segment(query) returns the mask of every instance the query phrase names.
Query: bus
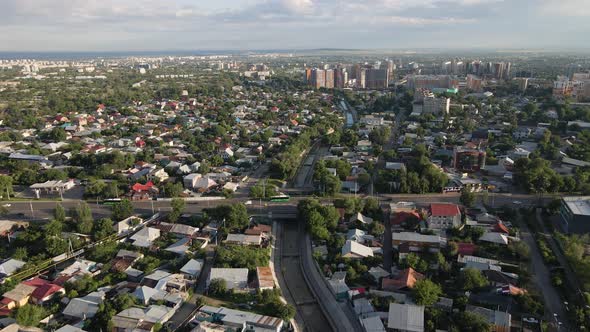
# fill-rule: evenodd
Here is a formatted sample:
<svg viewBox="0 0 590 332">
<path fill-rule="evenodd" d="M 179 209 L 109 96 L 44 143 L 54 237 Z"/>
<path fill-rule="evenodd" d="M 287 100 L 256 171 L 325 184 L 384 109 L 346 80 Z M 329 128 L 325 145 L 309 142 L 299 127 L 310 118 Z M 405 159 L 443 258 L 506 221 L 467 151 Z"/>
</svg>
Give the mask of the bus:
<svg viewBox="0 0 590 332">
<path fill-rule="evenodd" d="M 278 194 L 280 195 L 272 196 L 270 197 L 270 201 L 273 202 L 287 202 L 290 200 L 290 196 L 285 194 Z"/>
<path fill-rule="evenodd" d="M 107 205 L 113 205 L 118 203 L 122 201 L 122 199 L 120 198 L 111 198 L 107 199 L 104 199 L 102 202 L 102 204 Z"/>
</svg>

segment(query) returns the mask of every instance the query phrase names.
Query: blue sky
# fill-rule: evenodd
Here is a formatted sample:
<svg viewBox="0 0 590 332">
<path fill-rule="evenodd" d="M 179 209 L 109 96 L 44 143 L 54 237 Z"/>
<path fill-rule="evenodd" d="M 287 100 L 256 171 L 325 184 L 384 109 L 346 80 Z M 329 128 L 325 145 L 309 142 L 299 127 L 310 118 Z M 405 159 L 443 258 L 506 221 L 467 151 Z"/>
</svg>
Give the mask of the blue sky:
<svg viewBox="0 0 590 332">
<path fill-rule="evenodd" d="M 30 0 L 0 0 L 0 51 L 117 51 L 172 50 L 355 48 L 402 49 L 430 48 L 588 48 L 588 36 L 590 32 L 590 0 L 291 0 Z"/>
</svg>

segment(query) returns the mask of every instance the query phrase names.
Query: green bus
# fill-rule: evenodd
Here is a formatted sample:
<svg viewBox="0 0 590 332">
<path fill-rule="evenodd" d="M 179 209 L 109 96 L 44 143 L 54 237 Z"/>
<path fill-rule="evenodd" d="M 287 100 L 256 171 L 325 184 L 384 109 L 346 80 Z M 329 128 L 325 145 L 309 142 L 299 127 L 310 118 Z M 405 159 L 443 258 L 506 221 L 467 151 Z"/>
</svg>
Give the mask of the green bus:
<svg viewBox="0 0 590 332">
<path fill-rule="evenodd" d="M 290 200 L 290 196 L 289 195 L 281 194 L 279 195 L 278 195 L 270 197 L 270 201 L 273 202 L 287 202 Z"/>
</svg>

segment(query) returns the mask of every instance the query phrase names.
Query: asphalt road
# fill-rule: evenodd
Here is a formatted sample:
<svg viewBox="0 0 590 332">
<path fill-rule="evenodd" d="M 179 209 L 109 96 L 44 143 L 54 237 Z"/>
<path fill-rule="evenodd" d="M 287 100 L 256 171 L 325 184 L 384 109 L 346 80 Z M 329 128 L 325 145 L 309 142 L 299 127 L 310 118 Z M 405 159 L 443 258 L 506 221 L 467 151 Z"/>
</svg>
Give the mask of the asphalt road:
<svg viewBox="0 0 590 332">
<path fill-rule="evenodd" d="M 66 210 L 73 209 L 79 204 L 80 200 L 48 201 L 9 201 L 2 204 L 10 204 L 9 214 L 5 217 L 37 220 L 50 219 L 57 204 L 61 204 Z M 298 202 L 310 196 L 291 196 L 290 202 L 280 203 L 262 202 L 262 207 L 255 199 L 252 205 L 248 206 L 249 213 L 257 215 L 266 215 L 270 212 L 275 219 L 284 216 L 289 217 L 296 212 L 296 207 Z M 555 197 L 547 195 L 540 200 L 538 196 L 519 194 L 489 194 L 487 202 L 494 207 L 500 207 L 506 205 L 516 208 L 538 204 L 541 200 L 545 205 Z M 420 195 L 398 194 L 387 194 L 374 197 L 379 199 L 382 203 L 402 201 L 409 201 L 424 205 L 434 202 L 440 202 L 459 203 L 459 194 L 455 193 L 447 194 L 426 194 Z M 249 198 L 237 197 L 235 198 L 212 201 L 187 202 L 184 212 L 190 214 L 202 214 L 203 209 L 210 208 L 220 205 L 228 205 L 246 202 Z M 150 215 L 157 212 L 166 212 L 171 211 L 170 201 L 135 201 L 133 204 L 135 213 L 141 215 Z M 112 207 L 95 202 L 88 201 L 95 218 L 110 217 Z M 344 197 L 367 197 L 359 195 L 340 195 Z M 325 198 L 321 201 L 331 202 L 332 198 Z"/>
<path fill-rule="evenodd" d="M 281 247 L 280 272 L 287 288 L 282 291 L 287 293 L 287 299 L 291 300 L 297 311 L 298 325 L 303 331 L 323 332 L 332 331 L 331 327 L 323 313 L 316 299 L 306 283 L 300 263 L 300 243 L 299 225 L 293 220 L 282 222 L 280 239 Z"/>
<path fill-rule="evenodd" d="M 541 291 L 545 304 L 545 318 L 547 322 L 552 323 L 554 320 L 553 314 L 555 313 L 560 317 L 566 317 L 563 304 L 557 291 L 552 284 L 550 278 L 550 272 L 542 258 L 536 243 L 525 222 L 522 222 L 520 226 L 522 240 L 531 248 L 530 255 L 532 270 L 532 277 L 536 284 Z"/>
</svg>

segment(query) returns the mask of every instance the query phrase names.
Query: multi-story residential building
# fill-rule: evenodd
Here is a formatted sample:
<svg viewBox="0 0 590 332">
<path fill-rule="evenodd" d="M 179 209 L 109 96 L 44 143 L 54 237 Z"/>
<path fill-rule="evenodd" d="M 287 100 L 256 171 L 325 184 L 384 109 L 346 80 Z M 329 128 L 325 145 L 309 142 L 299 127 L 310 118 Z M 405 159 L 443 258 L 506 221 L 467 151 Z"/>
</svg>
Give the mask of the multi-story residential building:
<svg viewBox="0 0 590 332">
<path fill-rule="evenodd" d="M 486 151 L 482 149 L 477 148 L 459 147 L 455 147 L 454 152 L 453 166 L 456 170 L 464 172 L 469 172 L 478 171 L 485 166 L 486 156 Z"/>
<path fill-rule="evenodd" d="M 473 91 L 478 92 L 482 91 L 482 80 L 479 76 L 468 74 L 466 80 L 466 85 L 467 89 Z"/>
<path fill-rule="evenodd" d="M 387 88 L 389 84 L 389 74 L 387 69 L 366 69 L 366 82 L 365 87 L 371 89 L 380 89 Z"/>
<path fill-rule="evenodd" d="M 590 73 L 573 73 L 571 79 L 565 76 L 558 76 L 556 81 L 554 81 L 553 86 L 553 96 L 557 98 L 563 98 L 570 97 L 577 101 L 586 101 L 590 100 Z"/>
<path fill-rule="evenodd" d="M 441 113 L 448 114 L 450 109 L 450 98 L 430 96 L 424 98 L 423 103 L 422 113 L 430 113 L 439 114 Z"/>
<path fill-rule="evenodd" d="M 340 89 L 344 88 L 345 84 L 347 80 L 347 73 L 344 68 L 338 68 L 334 70 L 334 88 Z"/>
<path fill-rule="evenodd" d="M 317 89 L 321 88 L 326 86 L 326 71 L 322 69 L 313 68 L 311 76 L 311 86 L 312 86 Z"/>
<path fill-rule="evenodd" d="M 458 79 L 449 75 L 409 75 L 407 78 L 407 82 L 408 88 L 416 90 L 417 89 L 427 89 L 431 90 L 436 89 L 457 89 L 459 85 Z"/>
<path fill-rule="evenodd" d="M 582 196 L 580 197 L 563 197 L 562 199 L 559 213 L 561 218 L 561 225 L 564 232 L 569 233 L 585 234 L 590 232 L 590 196 Z"/>
<path fill-rule="evenodd" d="M 325 88 L 332 89 L 334 88 L 335 80 L 334 70 L 330 69 L 326 70 L 325 71 Z"/>
<path fill-rule="evenodd" d="M 430 209 L 430 213 L 427 219 L 427 223 L 429 228 L 434 229 L 447 229 L 455 227 L 459 227 L 461 224 L 461 213 L 458 206 L 454 204 L 444 204 L 441 203 L 437 204 L 431 204 Z"/>
</svg>

